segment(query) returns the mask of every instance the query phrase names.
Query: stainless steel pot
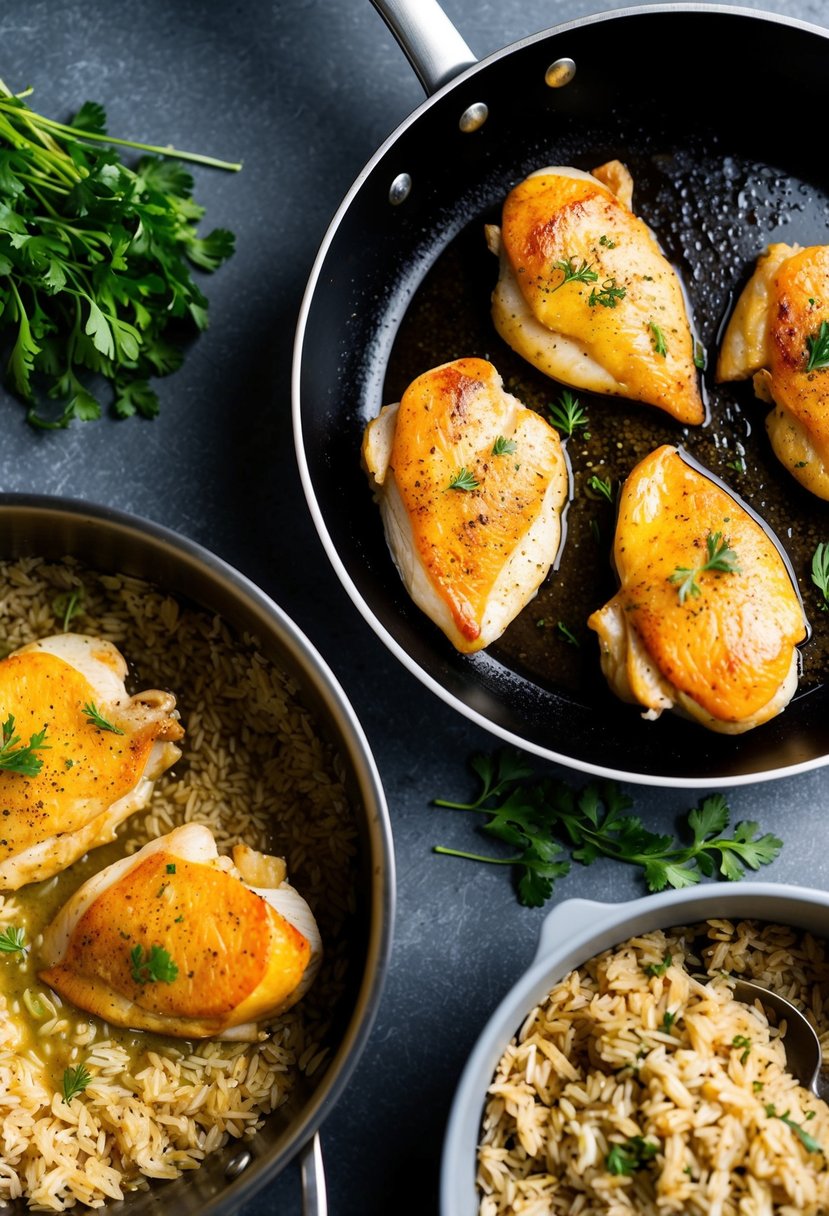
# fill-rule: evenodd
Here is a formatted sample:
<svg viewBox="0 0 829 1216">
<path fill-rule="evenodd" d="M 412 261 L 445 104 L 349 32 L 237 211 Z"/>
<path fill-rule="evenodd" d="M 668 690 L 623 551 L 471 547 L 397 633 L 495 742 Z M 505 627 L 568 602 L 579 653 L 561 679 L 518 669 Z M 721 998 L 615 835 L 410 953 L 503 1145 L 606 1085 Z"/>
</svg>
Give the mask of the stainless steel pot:
<svg viewBox="0 0 829 1216">
<path fill-rule="evenodd" d="M 440 1192 L 441 1216 L 477 1216 L 479 1205 L 475 1183 L 476 1151 L 487 1089 L 505 1048 L 533 1007 L 572 969 L 634 935 L 712 918 L 748 918 L 791 925 L 825 938 L 829 933 L 829 893 L 820 890 L 760 882 L 731 885 L 714 884 L 670 891 L 615 905 L 575 899 L 559 903 L 544 921 L 534 962 L 506 995 L 487 1021 L 462 1073 L 450 1113 L 443 1150 Z"/>
<path fill-rule="evenodd" d="M 200 1168 L 158 1188 L 133 1193 L 117 1208 L 135 1214 L 157 1212 L 160 1203 L 177 1216 L 217 1216 L 234 1212 L 310 1143 L 315 1150 L 306 1155 L 305 1209 L 309 1216 L 324 1213 L 324 1192 L 313 1137 L 343 1091 L 366 1043 L 376 1013 L 388 965 L 395 906 L 394 857 L 388 813 L 381 782 L 365 735 L 339 684 L 315 648 L 278 605 L 239 572 L 203 548 L 158 525 L 121 512 L 71 499 L 0 493 L 0 554 L 4 559 L 33 555 L 55 560 L 71 555 L 93 569 L 137 576 L 223 617 L 234 629 L 255 635 L 265 655 L 294 679 L 304 706 L 310 711 L 322 736 L 339 752 L 360 832 L 360 903 L 355 920 L 351 974 L 343 1008 L 337 1013 L 338 1040 L 327 1067 L 283 1108 L 268 1117 L 254 1140 L 233 1143 L 208 1157 Z"/>
</svg>

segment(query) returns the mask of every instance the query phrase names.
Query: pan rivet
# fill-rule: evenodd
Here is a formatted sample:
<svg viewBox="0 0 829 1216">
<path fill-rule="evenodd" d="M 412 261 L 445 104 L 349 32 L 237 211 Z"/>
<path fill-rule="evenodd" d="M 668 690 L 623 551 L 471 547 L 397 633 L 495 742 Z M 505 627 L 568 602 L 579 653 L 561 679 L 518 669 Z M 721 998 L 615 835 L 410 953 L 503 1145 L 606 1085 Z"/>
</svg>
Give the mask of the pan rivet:
<svg viewBox="0 0 829 1216">
<path fill-rule="evenodd" d="M 552 88 L 562 87 L 570 83 L 576 74 L 576 66 L 573 60 L 569 58 L 561 58 L 550 64 L 545 73 L 545 83 Z"/>
<path fill-rule="evenodd" d="M 225 1176 L 230 1179 L 234 1179 L 240 1176 L 250 1163 L 252 1159 L 252 1152 L 248 1149 L 242 1149 L 232 1156 L 227 1163 L 225 1170 Z"/>
<path fill-rule="evenodd" d="M 389 202 L 395 206 L 400 204 L 405 201 L 408 197 L 412 187 L 412 179 L 408 173 L 401 173 L 392 182 L 389 192 Z"/>
<path fill-rule="evenodd" d="M 459 128 L 464 133 L 468 133 L 473 132 L 481 128 L 488 118 L 488 108 L 485 103 L 479 102 L 468 107 L 461 116 L 459 122 Z"/>
</svg>

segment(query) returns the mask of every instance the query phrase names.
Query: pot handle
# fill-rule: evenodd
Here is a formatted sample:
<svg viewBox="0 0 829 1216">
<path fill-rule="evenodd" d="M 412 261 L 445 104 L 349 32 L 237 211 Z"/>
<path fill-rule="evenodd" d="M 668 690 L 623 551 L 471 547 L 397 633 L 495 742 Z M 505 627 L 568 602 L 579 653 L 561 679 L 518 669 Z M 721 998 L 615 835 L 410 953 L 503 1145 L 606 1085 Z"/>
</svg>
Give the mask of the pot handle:
<svg viewBox="0 0 829 1216">
<path fill-rule="evenodd" d="M 307 1143 L 302 1151 L 300 1160 L 302 1191 L 302 1216 L 327 1216 L 328 1210 L 326 1183 L 319 1134 L 315 1133 L 311 1140 Z"/>
<path fill-rule="evenodd" d="M 545 919 L 541 927 L 535 957 L 537 961 L 573 935 L 576 929 L 580 932 L 593 927 L 605 919 L 609 913 L 616 913 L 620 906 L 596 901 L 570 898 L 555 906 Z"/>
<path fill-rule="evenodd" d="M 371 0 L 374 5 L 408 58 L 426 92 L 430 95 L 467 68 L 477 63 L 477 59 L 436 0 Z"/>
</svg>

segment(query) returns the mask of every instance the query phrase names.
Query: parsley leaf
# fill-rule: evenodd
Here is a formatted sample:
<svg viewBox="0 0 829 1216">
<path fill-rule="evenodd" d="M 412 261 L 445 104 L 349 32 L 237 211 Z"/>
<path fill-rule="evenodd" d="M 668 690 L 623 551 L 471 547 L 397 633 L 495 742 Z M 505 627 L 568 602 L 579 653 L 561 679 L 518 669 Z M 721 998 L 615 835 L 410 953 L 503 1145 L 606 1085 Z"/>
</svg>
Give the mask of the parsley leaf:
<svg viewBox="0 0 829 1216">
<path fill-rule="evenodd" d="M 610 479 L 603 479 L 594 474 L 589 477 L 587 482 L 587 486 L 589 490 L 594 492 L 594 495 L 604 497 L 607 501 L 612 503 L 613 497 L 612 483 Z"/>
<path fill-rule="evenodd" d="M 829 324 L 825 319 L 821 324 L 816 334 L 807 337 L 808 357 L 806 367 L 807 372 L 822 369 L 829 366 Z"/>
<path fill-rule="evenodd" d="M 448 487 L 450 490 L 463 491 L 472 491 L 478 488 L 479 484 L 474 475 L 464 467 L 461 467 L 451 480 Z"/>
<path fill-rule="evenodd" d="M 23 929 L 11 926 L 0 932 L 0 952 L 7 953 L 12 953 L 25 952 L 26 948 L 25 941 L 25 933 Z"/>
<path fill-rule="evenodd" d="M 551 896 L 555 880 L 568 874 L 571 861 L 589 866 L 600 856 L 639 867 L 649 891 L 687 887 L 716 874 L 729 881 L 738 881 L 748 869 L 754 870 L 775 860 L 783 842 L 770 834 L 759 836 L 756 822 L 738 822 L 728 836 L 729 810 L 722 794 L 709 795 L 687 813 L 684 827 L 687 844 L 670 835 L 650 831 L 639 817 L 628 813 L 633 802 L 613 781 L 595 781 L 578 790 L 563 781 L 537 777 L 516 752 L 502 751 L 491 757 L 475 756 L 470 763 L 483 785 L 476 800 L 464 804 L 436 798 L 432 805 L 488 815 L 481 830 L 511 850 L 507 856 L 491 856 L 434 845 L 435 853 L 514 867 L 518 878 L 518 898 L 526 906 L 539 906 Z M 661 974 L 658 964 L 650 974 Z M 569 849 L 570 860 L 562 853 Z"/>
<path fill-rule="evenodd" d="M 570 629 L 564 621 L 559 620 L 557 623 L 557 629 L 559 633 L 567 643 L 575 647 L 579 648 L 581 644 L 579 640 Z"/>
<path fill-rule="evenodd" d="M 640 1170 L 657 1155 L 660 1146 L 639 1136 L 635 1136 L 620 1144 L 616 1143 L 612 1144 L 606 1158 L 606 1167 L 609 1173 L 616 1175 L 631 1175 Z"/>
<path fill-rule="evenodd" d="M 732 1046 L 735 1048 L 743 1048 L 740 1058 L 740 1063 L 744 1065 L 748 1059 L 751 1052 L 752 1043 L 749 1037 L 742 1035 L 735 1035 L 732 1040 Z"/>
<path fill-rule="evenodd" d="M 72 590 L 60 593 L 54 598 L 52 606 L 55 616 L 62 619 L 62 632 L 67 632 L 72 621 L 77 615 L 82 615 L 84 611 L 83 603 L 85 592 L 82 584 Z"/>
<path fill-rule="evenodd" d="M 650 322 L 649 326 L 652 336 L 654 352 L 661 357 L 667 357 L 668 349 L 664 334 L 660 327 L 655 322 Z"/>
<path fill-rule="evenodd" d="M 15 716 L 9 713 L 2 725 L 2 741 L 0 741 L 0 769 L 31 777 L 35 776 L 42 770 L 43 760 L 34 754 L 37 750 L 50 750 L 50 745 L 44 743 L 47 728 L 32 734 L 28 745 L 22 745 L 19 736 L 15 734 Z"/>
<path fill-rule="evenodd" d="M 68 1104 L 75 1097 L 84 1091 L 93 1079 L 83 1064 L 65 1069 L 63 1076 L 62 1083 L 63 1102 Z"/>
<path fill-rule="evenodd" d="M 736 552 L 730 548 L 728 540 L 722 538 L 722 532 L 713 533 L 709 532 L 706 539 L 707 560 L 695 568 L 677 567 L 667 580 L 673 584 L 679 584 L 679 601 L 682 605 L 688 596 L 698 597 L 702 592 L 697 581 L 697 576 L 707 571 L 739 573 L 741 569 Z"/>
<path fill-rule="evenodd" d="M 825 610 L 829 609 L 829 544 L 822 542 L 817 545 L 813 555 L 811 565 L 811 580 L 821 593 L 822 599 L 821 608 Z"/>
<path fill-rule="evenodd" d="M 816 1139 L 806 1132 L 802 1126 L 791 1119 L 788 1111 L 778 1115 L 774 1104 L 766 1104 L 765 1109 L 766 1116 L 777 1118 L 789 1126 L 808 1152 L 823 1153 L 823 1149 Z"/>
<path fill-rule="evenodd" d="M 563 277 L 559 283 L 551 291 L 555 291 L 569 282 L 582 282 L 586 283 L 598 281 L 598 273 L 591 268 L 590 264 L 583 260 L 578 268 L 570 258 L 553 262 L 553 267 L 562 271 Z"/>
<path fill-rule="evenodd" d="M 164 948 L 154 945 L 147 951 L 139 944 L 132 948 L 129 956 L 130 960 L 132 977 L 135 982 L 142 985 L 151 982 L 161 982 L 170 983 L 174 982 L 178 974 L 178 967 L 169 954 Z"/>
<path fill-rule="evenodd" d="M 577 428 L 585 428 L 588 424 L 587 417 L 577 398 L 566 388 L 562 393 L 558 402 L 549 406 L 550 423 L 566 437 L 571 437 Z M 585 431 L 585 438 L 589 440 L 590 434 Z"/>
<path fill-rule="evenodd" d="M 672 955 L 668 951 L 661 963 L 647 965 L 644 969 L 646 973 L 651 976 L 658 977 L 663 976 L 672 962 Z"/>
<path fill-rule="evenodd" d="M 123 735 L 124 731 L 120 728 L 112 723 L 101 714 L 93 702 L 88 702 L 83 707 L 82 711 L 92 725 L 100 730 L 110 732 L 119 735 Z"/>
<path fill-rule="evenodd" d="M 619 301 L 626 296 L 626 287 L 618 286 L 615 277 L 603 281 L 600 291 L 592 290 L 588 299 L 588 305 L 594 308 L 597 304 L 607 308 L 614 309 Z"/>
</svg>

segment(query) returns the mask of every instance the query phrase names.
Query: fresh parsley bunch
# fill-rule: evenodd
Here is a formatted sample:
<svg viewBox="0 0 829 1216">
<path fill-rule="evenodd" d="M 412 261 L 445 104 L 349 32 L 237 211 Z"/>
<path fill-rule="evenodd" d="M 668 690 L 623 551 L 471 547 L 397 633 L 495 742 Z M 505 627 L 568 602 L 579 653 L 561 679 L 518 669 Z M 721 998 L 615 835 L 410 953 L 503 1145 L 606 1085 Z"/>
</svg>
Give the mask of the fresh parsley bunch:
<svg viewBox="0 0 829 1216">
<path fill-rule="evenodd" d="M 769 833 L 758 837 L 759 825 L 749 821 L 738 823 L 728 836 L 729 809 L 722 794 L 712 794 L 687 813 L 685 823 L 687 843 L 647 829 L 639 817 L 627 813 L 633 802 L 613 781 L 592 782 L 578 791 L 562 781 L 536 777 L 520 753 L 503 750 L 491 756 L 477 755 L 470 762 L 483 787 L 476 801 L 467 804 L 436 799 L 435 806 L 479 812 L 488 816 L 481 830 L 509 847 L 508 856 L 488 856 L 436 846 L 437 853 L 514 867 L 517 872 L 519 901 L 526 906 L 541 906 L 551 897 L 556 879 L 566 876 L 572 863 L 561 853 L 568 848 L 571 859 L 587 866 L 601 856 L 640 867 L 649 892 L 692 885 L 716 874 L 733 882 L 743 877 L 746 867 L 754 871 L 776 859 L 783 842 Z"/>
<path fill-rule="evenodd" d="M 208 303 L 190 270 L 214 271 L 234 250 L 234 234 L 220 228 L 201 238 L 196 230 L 205 210 L 192 199 L 193 180 L 181 159 L 232 170 L 242 167 L 208 157 L 108 137 L 104 109 L 87 101 L 68 125 L 34 113 L 23 100 L 31 90 L 14 96 L 0 80 L 0 338 L 8 387 L 26 404 L 29 423 L 44 429 L 65 428 L 72 419 L 96 420 L 103 412 L 94 383 L 101 378 L 111 388 L 111 409 L 120 419 L 136 414 L 151 418 L 159 412 L 159 401 L 148 380 L 177 370 L 183 359 L 181 339 L 208 325 Z M 133 169 L 121 161 L 118 146 L 148 151 Z"/>
</svg>

